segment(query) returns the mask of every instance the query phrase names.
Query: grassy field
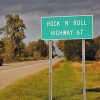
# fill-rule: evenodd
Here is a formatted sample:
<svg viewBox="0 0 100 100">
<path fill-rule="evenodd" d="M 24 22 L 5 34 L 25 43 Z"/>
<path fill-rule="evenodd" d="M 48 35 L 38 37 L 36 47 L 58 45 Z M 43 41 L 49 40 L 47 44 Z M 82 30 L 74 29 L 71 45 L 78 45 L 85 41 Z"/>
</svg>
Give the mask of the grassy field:
<svg viewBox="0 0 100 100">
<path fill-rule="evenodd" d="M 53 100 L 82 100 L 82 81 L 81 76 L 82 78 L 81 71 L 81 64 L 77 62 L 72 62 L 74 63 L 67 61 L 60 61 L 60 62 L 54 65 L 53 70 Z M 49 70 L 47 69 L 42 71 L 41 71 L 37 73 L 34 75 L 29 76 L 16 82 L 12 85 L 11 85 L 4 89 L 0 91 L 0 100 L 49 100 L 49 73 L 48 75 Z M 100 100 L 100 62 L 88 62 L 86 67 L 87 87 L 87 100 Z"/>
</svg>

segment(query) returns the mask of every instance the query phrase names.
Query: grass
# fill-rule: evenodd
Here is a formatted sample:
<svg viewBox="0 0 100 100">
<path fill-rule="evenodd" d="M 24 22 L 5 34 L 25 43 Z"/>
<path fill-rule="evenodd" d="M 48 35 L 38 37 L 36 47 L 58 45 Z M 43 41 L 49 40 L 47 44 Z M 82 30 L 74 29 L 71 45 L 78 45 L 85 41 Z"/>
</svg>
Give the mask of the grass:
<svg viewBox="0 0 100 100">
<path fill-rule="evenodd" d="M 81 68 L 81 64 L 76 62 L 72 62 L 74 63 L 67 61 L 60 61 L 60 62 L 54 65 L 53 70 L 53 100 L 82 100 L 82 91 Z M 4 89 L 0 91 L 0 100 L 49 100 L 49 70 L 47 69 L 42 71 L 41 71 L 33 75 L 27 77 L 18 81 Z M 87 100 L 100 100 L 100 69 L 99 71 L 100 63 L 98 62 L 95 62 L 87 64 L 86 68 L 87 72 L 86 74 L 87 78 Z M 95 69 L 94 67 L 95 65 Z"/>
</svg>

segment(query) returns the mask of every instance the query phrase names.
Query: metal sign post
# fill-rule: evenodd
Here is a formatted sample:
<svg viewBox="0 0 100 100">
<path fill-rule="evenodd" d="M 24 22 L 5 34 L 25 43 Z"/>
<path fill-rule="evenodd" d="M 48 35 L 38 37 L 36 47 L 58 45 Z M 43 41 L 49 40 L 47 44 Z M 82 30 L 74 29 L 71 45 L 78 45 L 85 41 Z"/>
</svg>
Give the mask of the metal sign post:
<svg viewBox="0 0 100 100">
<path fill-rule="evenodd" d="M 52 41 L 50 39 L 49 44 L 49 100 L 52 100 Z"/>
<path fill-rule="evenodd" d="M 83 85 L 83 100 L 86 100 L 86 77 L 85 73 L 86 75 L 85 70 L 85 40 L 83 38 L 82 43 L 82 73 Z"/>
</svg>

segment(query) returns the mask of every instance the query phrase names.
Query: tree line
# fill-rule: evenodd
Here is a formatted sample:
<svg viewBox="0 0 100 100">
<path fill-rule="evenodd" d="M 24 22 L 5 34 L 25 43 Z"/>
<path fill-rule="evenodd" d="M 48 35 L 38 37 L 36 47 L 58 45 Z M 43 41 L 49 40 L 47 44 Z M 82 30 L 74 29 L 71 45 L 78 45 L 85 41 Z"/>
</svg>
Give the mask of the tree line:
<svg viewBox="0 0 100 100">
<path fill-rule="evenodd" d="M 35 59 L 33 60 L 44 58 L 48 56 L 48 44 L 44 41 L 40 39 L 37 41 L 33 41 L 28 43 L 28 45 L 27 45 L 22 41 L 26 38 L 25 34 L 24 30 L 25 32 L 26 27 L 23 20 L 18 16 L 20 15 L 14 15 L 10 14 L 12 15 L 7 15 L 5 16 L 6 22 L 5 26 L 0 28 L 0 34 L 5 34 L 5 37 L 2 38 L 1 41 L 4 44 L 2 48 L 0 48 L 0 55 L 2 55 L 4 59 L 5 62 L 10 62 L 20 60 L 26 59 L 24 60 L 30 60 Z"/>
<path fill-rule="evenodd" d="M 66 41 L 61 40 L 59 41 L 58 41 L 57 45 L 59 49 L 63 52 L 65 57 L 67 58 L 65 59 L 72 60 L 81 60 L 82 58 L 82 40 L 64 40 Z M 86 60 L 100 60 L 100 36 L 97 36 L 99 37 L 95 37 L 94 39 L 89 39 L 85 40 L 86 42 L 85 41 L 86 49 L 86 53 L 85 54 Z"/>
<path fill-rule="evenodd" d="M 25 33 L 26 25 L 24 23 L 23 19 L 20 18 L 19 15 L 14 15 L 10 14 L 5 16 L 6 21 L 5 26 L 1 27 L 0 30 L 0 34 L 5 34 L 5 37 L 1 38 L 1 40 L 0 42 L 3 42 L 4 46 L 1 48 L 0 46 L 0 56 L 2 55 L 4 59 L 5 62 L 9 62 L 21 60 L 31 60 L 44 59 L 48 57 L 49 48 L 47 43 L 44 41 L 40 39 L 39 40 L 30 42 L 27 45 L 22 41 L 26 38 Z M 81 60 L 82 58 L 82 41 L 80 40 L 64 40 L 66 41 L 61 40 L 57 42 L 57 47 L 63 52 L 66 59 L 71 60 Z M 86 60 L 96 60 L 100 59 L 100 36 L 99 36 L 95 38 L 90 40 L 88 38 L 86 41 Z M 53 45 L 53 52 L 55 52 L 55 49 Z"/>
</svg>

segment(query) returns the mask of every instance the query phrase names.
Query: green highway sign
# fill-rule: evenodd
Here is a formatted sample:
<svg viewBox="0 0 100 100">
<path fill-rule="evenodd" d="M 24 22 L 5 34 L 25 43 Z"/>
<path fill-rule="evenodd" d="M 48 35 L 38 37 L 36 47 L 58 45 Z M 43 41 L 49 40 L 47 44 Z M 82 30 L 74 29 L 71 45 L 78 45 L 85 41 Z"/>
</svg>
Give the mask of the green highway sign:
<svg viewBox="0 0 100 100">
<path fill-rule="evenodd" d="M 42 34 L 40 35 L 42 35 L 42 39 L 45 40 L 60 40 L 75 39 L 92 39 L 93 37 L 93 16 L 91 15 L 79 15 L 75 16 L 62 16 L 46 17 L 42 17 L 41 21 L 42 23 L 41 30 Z"/>
</svg>

